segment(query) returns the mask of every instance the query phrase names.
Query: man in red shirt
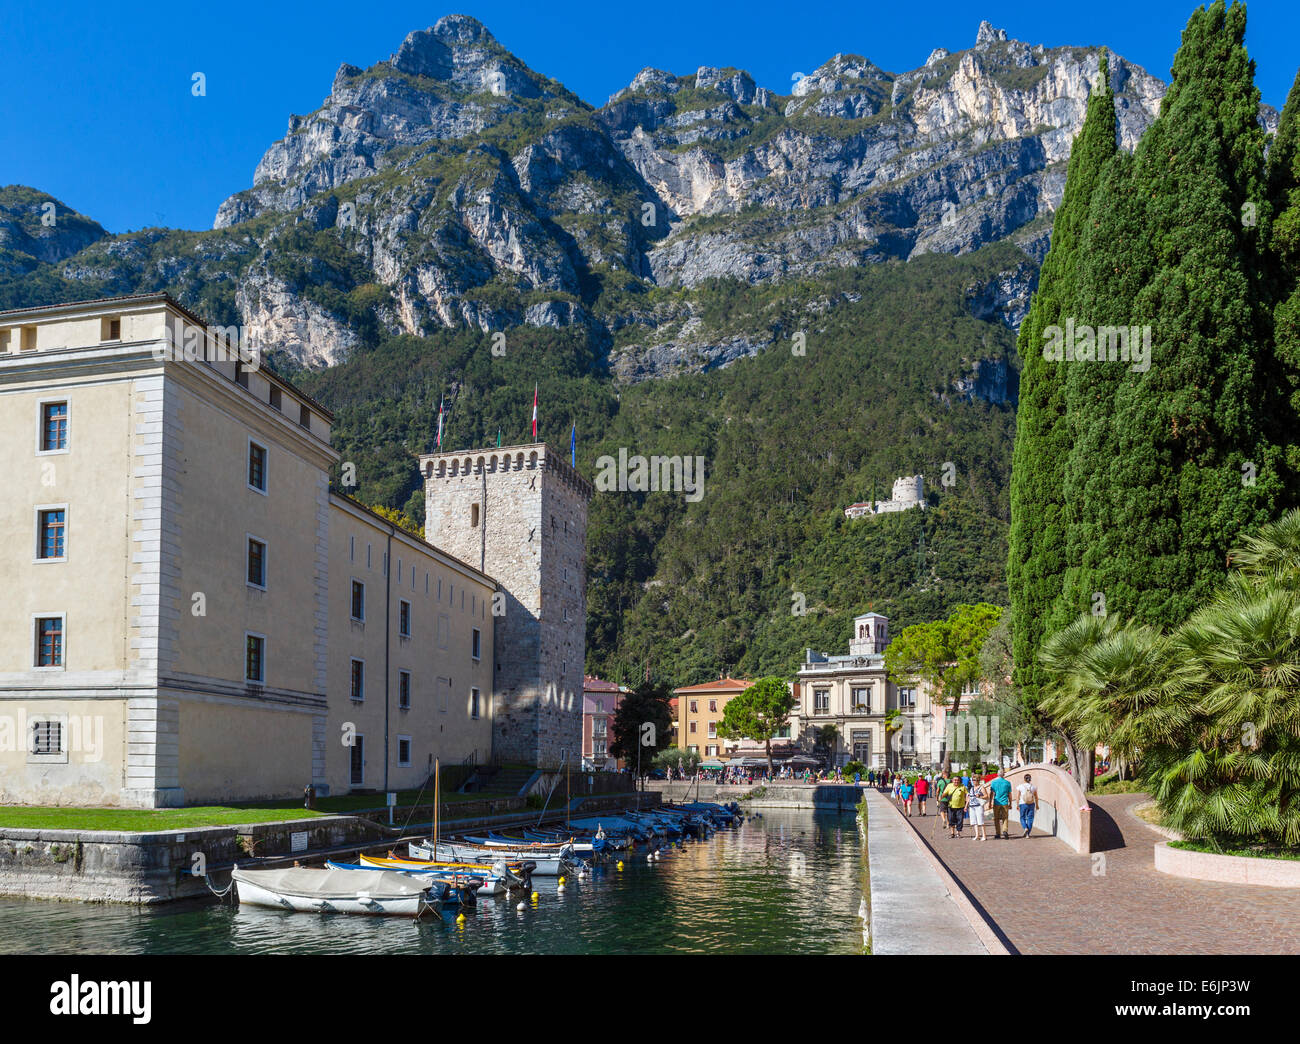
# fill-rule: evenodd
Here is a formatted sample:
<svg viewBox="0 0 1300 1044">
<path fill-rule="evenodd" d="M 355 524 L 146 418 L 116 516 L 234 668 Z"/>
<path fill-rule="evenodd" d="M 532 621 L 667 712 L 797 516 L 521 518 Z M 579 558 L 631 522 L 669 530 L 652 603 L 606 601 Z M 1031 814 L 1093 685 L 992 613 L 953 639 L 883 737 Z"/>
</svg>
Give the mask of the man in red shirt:
<svg viewBox="0 0 1300 1044">
<path fill-rule="evenodd" d="M 929 786 L 927 779 L 924 775 L 920 775 L 917 780 L 915 786 L 915 790 L 918 801 L 920 815 L 923 817 L 926 815 L 926 802 Z"/>
</svg>

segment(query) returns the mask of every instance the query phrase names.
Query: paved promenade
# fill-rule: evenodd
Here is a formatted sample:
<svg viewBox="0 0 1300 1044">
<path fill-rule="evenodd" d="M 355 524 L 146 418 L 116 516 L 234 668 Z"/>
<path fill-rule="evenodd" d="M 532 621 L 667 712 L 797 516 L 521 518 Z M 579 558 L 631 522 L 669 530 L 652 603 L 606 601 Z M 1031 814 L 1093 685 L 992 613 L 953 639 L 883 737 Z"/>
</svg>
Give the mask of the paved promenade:
<svg viewBox="0 0 1300 1044">
<path fill-rule="evenodd" d="M 988 954 L 988 949 L 947 887 L 932 861 L 917 843 L 907 824 L 894 813 L 891 799 L 873 789 L 868 789 L 868 846 L 872 948 L 873 954 L 930 954 L 935 953 Z"/>
<path fill-rule="evenodd" d="M 906 819 L 886 795 L 877 794 L 880 803 L 902 823 L 911 826 L 997 927 L 1013 952 L 1032 954 L 1120 953 L 1127 954 L 1198 954 L 1281 953 L 1300 954 L 1300 890 L 1203 882 L 1161 874 L 1154 869 L 1153 845 L 1166 839 L 1132 816 L 1130 809 L 1148 798 L 1145 794 L 1092 797 L 1094 854 L 1080 856 L 1052 836 L 1036 833 L 1023 839 L 1013 807 L 1010 840 L 992 840 L 975 842 L 967 825 L 963 837 L 952 841 L 931 816 Z"/>
</svg>

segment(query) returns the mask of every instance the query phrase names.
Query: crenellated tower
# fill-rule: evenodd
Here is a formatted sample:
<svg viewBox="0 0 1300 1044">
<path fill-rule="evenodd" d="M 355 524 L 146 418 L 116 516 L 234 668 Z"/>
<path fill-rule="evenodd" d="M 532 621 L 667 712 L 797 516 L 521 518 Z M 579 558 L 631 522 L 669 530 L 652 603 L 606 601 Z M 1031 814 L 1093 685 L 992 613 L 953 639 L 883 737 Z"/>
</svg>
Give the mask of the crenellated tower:
<svg viewBox="0 0 1300 1044">
<path fill-rule="evenodd" d="M 493 753 L 501 759 L 546 767 L 558 765 L 563 751 L 580 754 L 582 733 L 582 684 L 585 656 L 585 543 L 588 505 L 594 489 L 562 456 L 545 443 L 422 455 L 419 461 L 425 484 L 425 539 L 492 576 L 500 588 L 494 609 Z"/>
</svg>

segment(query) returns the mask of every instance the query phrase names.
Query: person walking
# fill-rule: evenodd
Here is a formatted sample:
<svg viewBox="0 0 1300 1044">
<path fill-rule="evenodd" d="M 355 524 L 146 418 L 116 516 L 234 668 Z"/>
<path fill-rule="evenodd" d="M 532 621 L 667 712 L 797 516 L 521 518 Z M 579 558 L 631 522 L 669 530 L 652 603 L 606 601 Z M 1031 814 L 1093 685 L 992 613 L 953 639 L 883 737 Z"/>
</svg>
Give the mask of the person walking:
<svg viewBox="0 0 1300 1044">
<path fill-rule="evenodd" d="M 1005 768 L 1001 770 L 988 786 L 990 797 L 995 839 L 1009 839 L 1009 810 L 1012 794 L 1012 785 L 1006 777 Z"/>
<path fill-rule="evenodd" d="M 910 818 L 912 814 L 912 807 L 913 785 L 904 779 L 901 783 L 899 789 L 899 793 L 902 800 L 906 815 Z"/>
<path fill-rule="evenodd" d="M 919 813 L 921 817 L 926 817 L 926 802 L 929 788 L 929 784 L 924 774 L 917 778 L 915 785 L 915 792 L 918 804 Z"/>
<path fill-rule="evenodd" d="M 948 820 L 951 838 L 959 837 L 964 820 L 968 796 L 968 790 L 962 783 L 960 777 L 954 777 L 947 785 L 944 793 L 948 800 Z"/>
<path fill-rule="evenodd" d="M 968 814 L 970 823 L 975 832 L 974 836 L 976 840 L 987 840 L 987 836 L 985 824 L 985 812 L 989 794 L 987 785 L 981 781 L 977 781 L 970 794 L 968 805 Z"/>
<path fill-rule="evenodd" d="M 1031 780 L 1031 774 L 1025 773 L 1023 782 L 1017 787 L 1019 806 L 1020 822 L 1024 832 L 1022 836 L 1029 837 L 1033 826 L 1037 803 L 1037 791 Z"/>
</svg>

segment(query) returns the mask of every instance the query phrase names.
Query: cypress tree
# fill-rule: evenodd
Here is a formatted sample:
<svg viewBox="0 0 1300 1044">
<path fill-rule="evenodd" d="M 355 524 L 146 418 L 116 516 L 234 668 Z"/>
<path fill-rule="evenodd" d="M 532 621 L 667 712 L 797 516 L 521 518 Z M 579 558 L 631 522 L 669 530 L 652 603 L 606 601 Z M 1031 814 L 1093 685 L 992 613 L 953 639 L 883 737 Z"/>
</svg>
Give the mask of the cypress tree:
<svg viewBox="0 0 1300 1044">
<path fill-rule="evenodd" d="M 1067 385 L 1067 407 L 1074 411 L 1078 434 L 1066 471 L 1067 497 L 1081 520 L 1070 552 L 1078 566 L 1063 595 L 1062 614 L 1067 618 L 1089 609 L 1092 591 L 1104 595 L 1106 610 L 1166 628 L 1179 624 L 1221 584 L 1229 549 L 1248 531 L 1268 520 L 1283 502 L 1284 455 L 1268 423 L 1272 361 L 1261 291 L 1258 209 L 1265 207 L 1264 133 L 1258 122 L 1259 96 L 1244 42 L 1245 7 L 1220 1 L 1191 14 L 1160 112 L 1128 162 L 1116 158 L 1091 202 L 1077 327 L 1150 327 L 1150 368 L 1122 361 L 1074 361 Z"/>
<path fill-rule="evenodd" d="M 1269 152 L 1269 192 L 1271 225 L 1266 256 L 1269 264 L 1268 283 L 1277 371 L 1273 386 L 1280 392 L 1273 423 L 1278 440 L 1288 448 L 1288 463 L 1292 476 L 1300 470 L 1300 445 L 1293 442 L 1300 415 L 1300 77 L 1298 73 L 1291 89 Z"/>
<path fill-rule="evenodd" d="M 1017 346 L 1022 367 L 1010 488 L 1011 525 L 1009 534 L 1008 585 L 1012 613 L 1014 680 L 1022 705 L 1033 709 L 1045 680 L 1037 653 L 1048 631 L 1049 615 L 1061 592 L 1066 564 L 1067 529 L 1064 516 L 1063 475 L 1072 440 L 1065 419 L 1065 363 L 1044 359 L 1044 331 L 1061 324 L 1076 308 L 1079 250 L 1092 196 L 1103 168 L 1116 150 L 1115 111 L 1107 55 L 1101 52 L 1098 84 L 1089 97 L 1084 122 L 1071 150 L 1061 205 L 1054 218 L 1050 248 L 1044 261 L 1030 309 L 1020 329 Z"/>
</svg>

